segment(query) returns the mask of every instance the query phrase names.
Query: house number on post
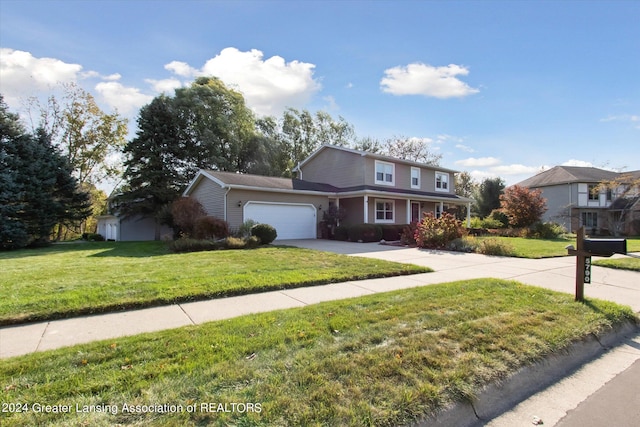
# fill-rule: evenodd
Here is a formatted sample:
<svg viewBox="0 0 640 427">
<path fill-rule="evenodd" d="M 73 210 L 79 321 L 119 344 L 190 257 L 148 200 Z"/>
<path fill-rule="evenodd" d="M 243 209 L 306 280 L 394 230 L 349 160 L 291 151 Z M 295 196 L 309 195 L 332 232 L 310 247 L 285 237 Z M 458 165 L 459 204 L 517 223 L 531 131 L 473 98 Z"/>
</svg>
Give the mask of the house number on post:
<svg viewBox="0 0 640 427">
<path fill-rule="evenodd" d="M 591 282 L 591 257 L 589 256 L 585 257 L 584 266 L 584 283 L 586 284 L 590 284 Z"/>
</svg>

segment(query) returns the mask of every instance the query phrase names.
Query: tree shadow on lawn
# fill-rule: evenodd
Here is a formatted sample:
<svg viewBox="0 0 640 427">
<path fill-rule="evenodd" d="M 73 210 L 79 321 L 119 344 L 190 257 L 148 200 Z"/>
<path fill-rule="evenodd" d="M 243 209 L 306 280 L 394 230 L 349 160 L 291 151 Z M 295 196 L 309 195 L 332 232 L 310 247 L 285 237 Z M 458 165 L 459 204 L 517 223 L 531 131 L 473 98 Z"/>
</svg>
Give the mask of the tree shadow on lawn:
<svg viewBox="0 0 640 427">
<path fill-rule="evenodd" d="M 21 249 L 10 251 L 0 252 L 0 260 L 9 260 L 76 252 L 99 251 L 95 253 L 87 255 L 87 257 L 118 257 L 141 258 L 155 256 L 168 255 L 170 253 L 165 242 L 159 242 L 155 241 L 151 242 L 101 242 L 73 241 L 71 242 L 57 242 L 45 247 Z"/>
</svg>

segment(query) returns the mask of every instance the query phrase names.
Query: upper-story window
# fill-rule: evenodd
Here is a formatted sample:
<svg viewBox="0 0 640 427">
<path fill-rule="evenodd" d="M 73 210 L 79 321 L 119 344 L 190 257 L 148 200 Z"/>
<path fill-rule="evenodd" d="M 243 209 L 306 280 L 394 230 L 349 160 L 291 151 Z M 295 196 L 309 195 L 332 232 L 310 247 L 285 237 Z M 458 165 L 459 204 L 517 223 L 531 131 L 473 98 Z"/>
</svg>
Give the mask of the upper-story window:
<svg viewBox="0 0 640 427">
<path fill-rule="evenodd" d="M 375 161 L 375 183 L 385 185 L 395 185 L 395 166 L 393 163 L 389 163 L 381 161 Z"/>
<path fill-rule="evenodd" d="M 419 168 L 411 167 L 411 188 L 418 189 L 420 188 L 420 170 Z"/>
<path fill-rule="evenodd" d="M 597 191 L 596 190 L 596 185 L 592 184 L 589 184 L 588 187 L 588 200 L 595 201 L 599 200 L 599 195 Z"/>
<path fill-rule="evenodd" d="M 436 191 L 444 191 L 448 192 L 449 190 L 449 175 L 448 173 L 440 172 L 436 172 Z"/>
</svg>

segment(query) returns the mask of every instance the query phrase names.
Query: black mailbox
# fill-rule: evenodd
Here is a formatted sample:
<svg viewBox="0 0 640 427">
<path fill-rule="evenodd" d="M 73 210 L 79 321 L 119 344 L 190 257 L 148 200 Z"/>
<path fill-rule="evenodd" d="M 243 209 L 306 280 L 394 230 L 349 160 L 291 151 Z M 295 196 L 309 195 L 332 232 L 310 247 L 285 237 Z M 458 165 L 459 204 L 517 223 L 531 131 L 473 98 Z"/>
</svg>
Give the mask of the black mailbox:
<svg viewBox="0 0 640 427">
<path fill-rule="evenodd" d="M 583 249 L 593 255 L 609 257 L 615 253 L 622 254 L 627 254 L 627 245 L 626 239 L 585 239 L 583 243 Z"/>
</svg>

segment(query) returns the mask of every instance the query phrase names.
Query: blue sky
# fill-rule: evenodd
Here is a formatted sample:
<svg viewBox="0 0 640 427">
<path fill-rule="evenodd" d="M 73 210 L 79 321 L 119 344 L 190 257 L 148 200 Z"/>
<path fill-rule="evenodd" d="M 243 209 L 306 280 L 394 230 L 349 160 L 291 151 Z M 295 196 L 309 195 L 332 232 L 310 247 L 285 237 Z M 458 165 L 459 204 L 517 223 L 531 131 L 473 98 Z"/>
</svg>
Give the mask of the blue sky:
<svg viewBox="0 0 640 427">
<path fill-rule="evenodd" d="M 640 170 L 640 1 L 310 1 L 57 1 L 1 0 L 0 5 L 0 91 L 13 111 L 19 111 L 24 97 L 50 94 L 56 82 L 74 81 L 93 94 L 107 112 L 116 107 L 134 129 L 138 109 L 163 91 L 168 93 L 202 75 L 214 74 L 244 94 L 248 104 L 257 113 L 279 116 L 285 107 L 326 111 L 353 124 L 358 136 L 384 139 L 397 136 L 424 138 L 442 155 L 442 166 L 472 173 L 477 179 L 499 176 L 511 185 L 543 169 L 562 164 L 595 166 L 618 170 Z"/>
</svg>

